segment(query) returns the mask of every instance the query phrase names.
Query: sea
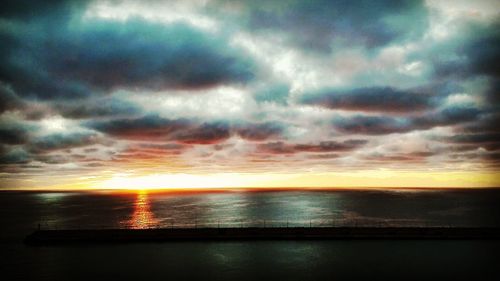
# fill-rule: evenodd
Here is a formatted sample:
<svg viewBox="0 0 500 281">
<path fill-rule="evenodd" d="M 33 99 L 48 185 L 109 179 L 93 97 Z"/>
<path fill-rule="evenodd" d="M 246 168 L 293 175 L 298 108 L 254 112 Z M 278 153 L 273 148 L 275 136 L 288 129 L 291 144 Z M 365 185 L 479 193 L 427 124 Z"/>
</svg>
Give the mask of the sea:
<svg viewBox="0 0 500 281">
<path fill-rule="evenodd" d="M 75 192 L 19 191 L 0 191 L 0 267 L 3 280 L 500 280 L 500 240 L 328 240 L 306 241 L 218 241 L 111 244 L 83 244 L 33 247 L 23 244 L 24 237 L 37 229 L 151 228 L 208 227 L 318 227 L 365 226 L 378 227 L 401 226 L 430 227 L 500 227 L 500 189 L 432 189 L 326 190 L 257 190 L 236 189 L 204 191 L 81 191 Z"/>
</svg>

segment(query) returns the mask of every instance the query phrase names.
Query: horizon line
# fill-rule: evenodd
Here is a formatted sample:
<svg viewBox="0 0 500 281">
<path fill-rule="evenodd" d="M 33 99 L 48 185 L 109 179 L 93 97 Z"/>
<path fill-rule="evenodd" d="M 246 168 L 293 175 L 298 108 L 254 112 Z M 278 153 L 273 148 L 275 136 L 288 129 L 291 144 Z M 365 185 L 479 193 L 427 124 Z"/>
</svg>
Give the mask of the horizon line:
<svg viewBox="0 0 500 281">
<path fill-rule="evenodd" d="M 453 190 L 489 190 L 500 189 L 500 186 L 492 187 L 486 187 L 482 186 L 478 187 L 408 187 L 382 187 L 378 186 L 342 187 L 288 187 L 285 186 L 281 187 L 210 187 L 202 188 L 198 187 L 160 188 L 75 188 L 19 188 L 0 188 L 0 192 L 11 191 L 34 192 L 132 192 L 140 192 L 159 193 L 163 192 L 174 193 L 187 193 L 232 192 L 262 192 L 285 191 L 359 191 L 388 190 L 409 191 L 413 190 L 426 191 Z"/>
</svg>

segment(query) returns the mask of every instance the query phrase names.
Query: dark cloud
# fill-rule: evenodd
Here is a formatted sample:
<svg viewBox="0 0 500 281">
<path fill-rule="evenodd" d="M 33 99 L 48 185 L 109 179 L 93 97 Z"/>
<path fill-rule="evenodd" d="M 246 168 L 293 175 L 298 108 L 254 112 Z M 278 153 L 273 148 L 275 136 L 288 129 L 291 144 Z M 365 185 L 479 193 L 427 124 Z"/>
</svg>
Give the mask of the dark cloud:
<svg viewBox="0 0 500 281">
<path fill-rule="evenodd" d="M 157 115 L 149 115 L 139 118 L 121 119 L 101 121 L 90 121 L 86 123 L 87 126 L 115 137 L 134 140 L 166 140 L 167 136 L 175 132 L 191 127 L 192 123 L 186 119 L 173 120 L 162 118 Z"/>
<path fill-rule="evenodd" d="M 184 25 L 162 26 L 136 20 L 123 23 L 115 23 L 109 22 L 95 23 L 85 30 L 78 30 L 69 34 L 60 39 L 60 43 L 65 49 L 65 56 L 53 61 L 51 66 L 52 70 L 60 76 L 72 80 L 83 81 L 94 87 L 106 90 L 118 87 L 131 88 L 135 87 L 158 90 L 162 89 L 183 88 L 193 89 L 211 87 L 219 84 L 248 81 L 253 78 L 252 64 L 237 52 L 218 40 Z M 100 48 L 92 50 L 91 46 L 100 45 Z"/>
<path fill-rule="evenodd" d="M 294 149 L 293 145 L 280 141 L 281 142 L 271 142 L 257 145 L 257 151 L 260 152 L 274 154 L 291 154 L 296 152 Z"/>
<path fill-rule="evenodd" d="M 280 125 L 273 123 L 249 123 L 233 125 L 227 122 L 199 122 L 198 120 L 178 119 L 174 120 L 160 117 L 157 115 L 150 115 L 138 118 L 121 119 L 86 122 L 86 126 L 118 138 L 134 140 L 174 141 L 186 144 L 215 144 L 223 141 L 236 134 L 245 139 L 255 141 L 261 141 L 266 139 L 279 137 L 282 133 L 283 129 Z"/>
<path fill-rule="evenodd" d="M 5 165 L 18 164 L 22 164 L 29 163 L 31 160 L 31 156 L 23 149 L 18 147 L 10 149 L 8 148 L 2 147 L 0 150 L 0 164 Z M 2 170 L 1 167 L 0 170 Z"/>
<path fill-rule="evenodd" d="M 57 154 L 53 155 L 54 154 L 39 154 L 41 155 L 36 155 L 35 159 L 38 161 L 48 164 L 63 164 L 71 162 L 73 162 L 75 161 L 65 155 L 61 155 Z"/>
<path fill-rule="evenodd" d="M 439 78 L 465 78 L 480 75 L 485 75 L 498 77 L 500 73 L 500 67 L 494 62 L 500 60 L 500 17 L 491 22 L 470 23 L 466 26 L 458 38 L 454 38 L 451 42 L 447 41 L 431 49 L 432 53 L 429 54 L 433 62 L 435 76 Z M 447 53 L 442 53 L 443 49 L 447 49 Z"/>
<path fill-rule="evenodd" d="M 278 138 L 282 135 L 284 130 L 282 126 L 276 123 L 262 123 L 260 124 L 247 124 L 239 127 L 235 129 L 237 134 L 242 138 L 247 140 L 256 141 L 260 141 L 272 138 Z"/>
<path fill-rule="evenodd" d="M 55 110 L 65 118 L 76 119 L 90 118 L 109 117 L 115 117 L 132 116 L 140 112 L 140 110 L 138 106 L 132 103 L 116 98 L 104 98 L 106 99 L 101 99 L 77 101 L 71 101 L 56 103 L 54 105 Z"/>
<path fill-rule="evenodd" d="M 411 122 L 413 126 L 417 129 L 427 129 L 439 126 L 446 126 L 469 122 L 473 121 L 478 119 L 482 111 L 474 107 L 462 106 L 457 106 L 455 107 L 448 107 L 436 113 L 423 116 L 415 117 Z"/>
<path fill-rule="evenodd" d="M 361 45 L 369 48 L 382 46 L 392 42 L 401 41 L 421 36 L 427 26 L 427 10 L 423 1 L 416 0 L 398 1 L 394 0 L 374 1 L 364 0 L 360 1 L 330 0 L 298 1 L 263 1 L 239 1 L 239 9 L 245 13 L 247 27 L 253 31 L 285 32 L 291 42 L 305 49 L 323 52 L 327 52 L 336 46 L 346 46 Z M 221 0 L 222 5 L 229 6 L 235 2 Z"/>
<path fill-rule="evenodd" d="M 498 132 L 498 124 L 500 124 L 500 113 L 494 112 L 487 112 L 481 115 L 479 119 L 476 122 L 459 127 L 459 132 L 464 133 L 493 133 Z"/>
<path fill-rule="evenodd" d="M 399 90 L 391 87 L 370 87 L 368 88 L 360 88 L 349 90 L 325 90 L 318 93 L 306 95 L 302 97 L 301 102 L 305 104 L 316 105 L 332 109 L 337 109 L 357 111 L 396 113 L 403 113 L 429 110 L 436 104 L 436 100 L 431 96 L 427 94 L 410 91 Z"/>
<path fill-rule="evenodd" d="M 467 134 L 459 134 L 452 136 L 448 137 L 444 137 L 437 139 L 440 141 L 447 142 L 452 144 L 456 144 L 460 145 L 458 148 L 463 151 L 473 150 L 481 148 L 491 151 L 500 149 L 500 133 L 496 132 L 485 133 Z"/>
<path fill-rule="evenodd" d="M 500 60 L 500 18 L 498 17 L 490 22 L 474 23 L 470 23 L 459 39 L 454 42 L 455 46 L 450 47 L 448 42 L 443 46 L 437 46 L 429 56 L 432 58 L 434 70 L 434 76 L 439 79 L 454 79 L 461 80 L 480 76 L 488 78 L 488 88 L 485 94 L 488 101 L 494 103 L 498 103 L 500 94 L 500 66 L 496 62 Z"/>
<path fill-rule="evenodd" d="M 485 94 L 486 98 L 486 102 L 487 100 L 492 108 L 496 108 L 496 110 L 500 110 L 500 77 L 496 76 L 495 78 L 490 78 L 489 81 L 489 85 L 488 89 Z"/>
<path fill-rule="evenodd" d="M 333 122 L 333 127 L 340 132 L 351 134 L 374 135 L 382 135 L 394 133 L 401 133 L 419 130 L 425 130 L 440 126 L 452 126 L 473 121 L 479 117 L 481 112 L 479 109 L 471 107 L 448 107 L 436 112 L 414 117 L 400 117 L 374 116 L 356 115 L 358 116 L 337 118 Z"/>
<path fill-rule="evenodd" d="M 169 138 L 182 143 L 191 144 L 215 144 L 224 141 L 230 137 L 230 129 L 229 125 L 223 122 L 219 122 L 215 123 L 204 123 L 198 126 L 184 130 L 176 132 Z"/>
<path fill-rule="evenodd" d="M 348 140 L 343 142 L 331 141 L 325 141 L 314 144 L 309 143 L 307 144 L 294 144 L 283 142 L 271 142 L 257 145 L 257 151 L 260 152 L 274 154 L 290 154 L 302 152 L 322 153 L 325 152 L 345 152 L 354 150 L 362 146 L 368 142 L 365 140 Z"/>
<path fill-rule="evenodd" d="M 400 133 L 409 131 L 413 129 L 410 124 L 409 120 L 403 118 L 399 118 L 380 116 L 369 116 L 357 115 L 357 116 L 345 118 L 338 118 L 333 121 L 333 125 L 336 130 L 345 133 L 350 134 L 373 135 L 384 135 L 394 133 Z"/>
<path fill-rule="evenodd" d="M 482 134 L 462 134 L 453 136 L 446 138 L 446 140 L 451 142 L 458 143 L 481 143 L 498 142 L 500 139 L 500 133 L 484 133 Z"/>
<path fill-rule="evenodd" d="M 496 151 L 492 152 L 486 152 L 474 151 L 476 152 L 461 153 L 451 154 L 450 157 L 452 159 L 456 161 L 454 162 L 462 162 L 466 161 L 469 162 L 478 161 L 483 163 L 484 164 L 492 165 L 497 168 L 500 166 L 500 152 Z"/>
<path fill-rule="evenodd" d="M 23 144 L 27 143 L 30 139 L 30 132 L 34 129 L 30 126 L 19 123 L 13 123 L 2 122 L 0 125 L 0 143 L 14 145 Z"/>
<path fill-rule="evenodd" d="M 74 148 L 86 146 L 98 143 L 100 140 L 97 134 L 93 133 L 78 133 L 66 134 L 58 133 L 40 137 L 29 144 L 29 151 L 36 154 L 41 154 L 54 151 Z"/>
<path fill-rule="evenodd" d="M 0 114 L 6 111 L 12 110 L 21 109 L 25 106 L 24 101 L 17 96 L 12 89 L 3 83 L 0 82 Z"/>
<path fill-rule="evenodd" d="M 324 141 L 317 144 L 298 144 L 294 146 L 295 151 L 308 152 L 332 152 L 349 151 L 361 147 L 368 142 L 365 140 L 348 140 L 343 142 L 329 141 Z"/>
<path fill-rule="evenodd" d="M 29 21 L 35 18 L 40 18 L 48 17 L 52 18 L 57 17 L 66 17 L 70 14 L 83 8 L 90 1 L 78 0 L 47 0 L 43 1 L 23 0 L 5 0 L 0 3 L 0 17 L 12 20 L 13 19 L 18 20 Z"/>
<path fill-rule="evenodd" d="M 500 17 L 497 20 L 490 24 L 483 26 L 474 27 L 469 33 L 471 37 L 461 49 L 461 54 L 467 57 L 468 70 L 473 73 L 495 76 L 496 77 L 500 77 L 500 66 L 496 62 L 500 61 Z"/>
<path fill-rule="evenodd" d="M 227 45 L 224 38 L 209 35 L 183 24 L 162 25 L 136 19 L 123 22 L 98 20 L 92 21 L 78 19 L 77 14 L 70 24 L 39 21 L 13 28 L 5 28 L 0 31 L 0 37 L 5 43 L 1 49 L 0 80 L 10 85 L 19 95 L 44 99 L 61 98 L 79 98 L 86 97 L 94 93 L 108 92 L 114 89 L 122 88 L 156 90 L 175 89 L 188 89 L 193 90 L 231 83 L 245 83 L 254 78 L 254 65 L 242 52 Z"/>
</svg>

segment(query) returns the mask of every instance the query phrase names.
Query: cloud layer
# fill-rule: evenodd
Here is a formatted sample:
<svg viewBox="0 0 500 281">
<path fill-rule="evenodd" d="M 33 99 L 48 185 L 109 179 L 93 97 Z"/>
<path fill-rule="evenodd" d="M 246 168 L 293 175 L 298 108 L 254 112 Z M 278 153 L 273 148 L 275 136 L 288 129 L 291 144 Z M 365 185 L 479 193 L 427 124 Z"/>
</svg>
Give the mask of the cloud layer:
<svg viewBox="0 0 500 281">
<path fill-rule="evenodd" d="M 142 3 L 131 1 L 5 1 L 0 12 L 0 176 L 21 185 L 40 176 L 89 175 L 104 173 L 164 173 L 269 172 L 286 173 L 354 171 L 384 168 L 397 170 L 498 171 L 500 162 L 499 113 L 499 73 L 500 19 L 498 2 L 485 0 L 469 5 L 431 1 L 222 1 L 154 1 Z"/>
</svg>

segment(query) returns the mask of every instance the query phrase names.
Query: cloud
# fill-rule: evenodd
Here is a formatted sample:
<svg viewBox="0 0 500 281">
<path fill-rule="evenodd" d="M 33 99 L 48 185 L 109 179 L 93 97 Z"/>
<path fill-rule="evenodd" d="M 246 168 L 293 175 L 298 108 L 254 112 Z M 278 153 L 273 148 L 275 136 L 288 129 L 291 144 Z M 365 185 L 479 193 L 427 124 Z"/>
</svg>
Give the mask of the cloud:
<svg viewBox="0 0 500 281">
<path fill-rule="evenodd" d="M 290 154 L 304 152 L 316 153 L 333 152 L 345 152 L 354 150 L 361 147 L 368 142 L 365 140 L 348 140 L 343 142 L 331 141 L 324 141 L 314 144 L 309 143 L 305 144 L 293 144 L 280 141 L 281 142 L 271 142 L 257 145 L 257 151 L 262 153 L 277 154 Z"/>
<path fill-rule="evenodd" d="M 29 139 L 29 131 L 24 128 L 16 126 L 13 126 L 9 124 L 5 124 L 7 125 L 0 125 L 0 137 L 1 143 L 14 145 L 18 144 L 22 144 L 26 143 Z"/>
<path fill-rule="evenodd" d="M 485 133 L 483 134 L 463 134 L 457 135 L 447 138 L 447 140 L 452 142 L 459 143 L 480 143 L 495 142 L 500 140 L 500 133 Z"/>
<path fill-rule="evenodd" d="M 286 33 L 289 41 L 304 49 L 322 52 L 329 52 L 334 46 L 355 46 L 378 47 L 399 41 L 412 39 L 421 36 L 427 26 L 427 10 L 423 1 L 414 0 L 400 1 L 389 0 L 383 1 L 340 1 L 319 0 L 315 1 L 239 1 L 240 16 L 250 30 L 273 33 Z M 217 1 L 223 6 L 232 2 L 224 1 Z"/>
<path fill-rule="evenodd" d="M 115 137 L 123 139 L 136 140 L 163 141 L 173 141 L 186 144 L 213 144 L 222 142 L 229 138 L 235 134 L 246 140 L 259 141 L 277 137 L 281 134 L 283 129 L 280 125 L 272 123 L 248 123 L 232 125 L 228 122 L 219 121 L 209 122 L 201 122 L 197 120 L 183 119 L 171 119 L 163 118 L 157 115 L 149 115 L 138 118 L 120 119 L 111 120 L 93 121 L 86 122 L 86 126 Z"/>
<path fill-rule="evenodd" d="M 358 115 L 353 117 L 340 118 L 336 118 L 333 122 L 333 127 L 338 131 L 344 133 L 350 134 L 373 135 L 384 135 L 394 133 L 400 133 L 410 131 L 412 128 L 409 120 L 403 118 L 399 118 L 380 116 L 368 116 Z"/>
<path fill-rule="evenodd" d="M 253 124 L 247 124 L 240 126 L 235 129 L 236 132 L 241 138 L 252 141 L 261 141 L 266 140 L 272 138 L 278 138 L 282 135 L 284 130 L 282 126 L 276 123 L 272 123 L 268 122 L 269 123 Z"/>
<path fill-rule="evenodd" d="M 463 52 L 467 57 L 469 67 L 469 71 L 479 74 L 489 75 L 497 77 L 500 77 L 500 66 L 496 62 L 500 60 L 500 19 L 484 30 L 480 30 L 475 34 L 475 38 L 473 38 L 463 47 Z"/>
<path fill-rule="evenodd" d="M 243 84 L 253 79 L 255 75 L 255 65 L 243 52 L 228 45 L 223 37 L 204 33 L 181 23 L 166 25 L 153 23 L 137 18 L 122 22 L 101 20 L 82 20 L 77 13 L 70 23 L 38 21 L 0 30 L 0 37 L 6 42 L 1 49 L 0 80 L 9 85 L 21 96 L 45 99 L 65 99 L 84 98 L 96 93 L 107 93 L 116 89 L 153 90 L 183 89 L 198 90 L 225 84 Z"/>
<path fill-rule="evenodd" d="M 393 162 L 403 163 L 425 162 L 427 158 L 433 156 L 437 154 L 436 152 L 426 151 L 413 151 L 415 152 L 401 153 L 384 154 L 380 153 L 372 153 L 364 157 L 365 160 L 384 163 L 384 162 L 395 163 Z"/>
<path fill-rule="evenodd" d="M 191 148 L 192 146 L 183 144 L 175 143 L 142 143 L 138 144 L 131 144 L 124 150 L 112 156 L 113 162 L 126 162 L 138 160 L 146 160 L 161 159 L 167 157 L 173 157 L 182 153 Z"/>
<path fill-rule="evenodd" d="M 88 146 L 99 142 L 99 138 L 97 134 L 93 133 L 73 133 L 69 134 L 63 133 L 57 133 L 37 138 L 29 144 L 29 148 L 30 152 L 37 154 L 41 154 L 58 150 L 69 149 L 80 147 Z"/>
<path fill-rule="evenodd" d="M 84 123 L 89 127 L 112 136 L 125 139 L 136 140 L 164 140 L 171 134 L 177 131 L 189 128 L 192 124 L 190 120 L 184 119 L 173 120 L 162 118 L 157 115 L 148 115 L 140 118 L 121 119 L 100 121 L 91 121 Z"/>
<path fill-rule="evenodd" d="M 180 130 L 172 134 L 168 139 L 173 140 L 183 143 L 188 144 L 215 144 L 224 141 L 230 137 L 230 129 L 229 125 L 223 122 L 217 122 L 215 123 L 204 123 L 198 126 L 184 130 Z"/>
<path fill-rule="evenodd" d="M 178 153 L 190 147 L 192 147 L 188 145 L 175 143 L 166 143 L 162 144 L 150 143 L 143 143 L 135 146 L 133 147 L 142 151 L 157 152 L 159 152 Z"/>
<path fill-rule="evenodd" d="M 500 124 L 500 114 L 495 111 L 488 112 L 484 112 L 476 122 L 462 126 L 458 129 L 462 133 L 493 133 L 498 132 L 498 124 Z"/>
<path fill-rule="evenodd" d="M 21 109 L 25 106 L 25 105 L 24 101 L 17 96 L 12 89 L 3 83 L 0 82 L 0 114 L 6 111 Z"/>
<path fill-rule="evenodd" d="M 432 128 L 438 126 L 446 126 L 459 124 L 477 120 L 480 115 L 482 111 L 477 108 L 473 107 L 465 106 L 458 106 L 454 107 L 448 107 L 443 109 L 437 113 L 420 116 L 413 118 L 412 123 L 413 126 L 418 129 L 425 129 Z"/>
<path fill-rule="evenodd" d="M 439 141 L 461 145 L 457 148 L 462 151 L 473 150 L 481 148 L 491 151 L 500 149 L 500 133 L 496 132 L 489 133 L 464 134 L 459 134 L 447 137 L 442 137 L 438 139 Z"/>
<path fill-rule="evenodd" d="M 488 77 L 488 89 L 486 93 L 486 97 L 489 101 L 498 102 L 499 98 L 500 72 L 500 68 L 496 62 L 500 60 L 500 18 L 496 17 L 492 21 L 480 22 L 474 22 L 466 24 L 460 36 L 435 47 L 429 55 L 432 59 L 435 79 L 455 79 L 460 80 L 478 77 Z"/>
<path fill-rule="evenodd" d="M 358 88 L 350 90 L 324 90 L 318 93 L 306 95 L 301 98 L 301 102 L 305 104 L 314 105 L 332 109 L 338 109 L 354 111 L 378 112 L 391 113 L 399 113 L 397 114 L 419 111 L 423 111 L 431 109 L 436 103 L 432 96 L 425 93 L 420 93 L 406 90 L 400 90 L 389 87 L 368 87 L 366 88 Z"/>
<path fill-rule="evenodd" d="M 290 89 L 289 85 L 283 84 L 277 84 L 265 89 L 260 89 L 255 93 L 254 97 L 257 102 L 265 102 L 274 103 L 278 104 L 285 105 L 287 104 L 287 100 L 289 95 Z"/>
<path fill-rule="evenodd" d="M 103 99 L 92 99 L 75 102 L 76 101 L 63 102 L 55 103 L 53 107 L 62 116 L 66 118 L 77 119 L 92 118 L 107 117 L 111 117 L 132 116 L 141 112 L 136 104 L 117 98 L 105 98 Z"/>
<path fill-rule="evenodd" d="M 317 144 L 298 144 L 294 146 L 295 151 L 308 152 L 330 152 L 349 151 L 357 148 L 367 143 L 367 140 L 348 140 L 343 142 L 327 141 L 320 142 Z"/>
<path fill-rule="evenodd" d="M 193 120 L 183 119 L 178 119 L 174 120 L 162 118 L 157 115 L 150 115 L 134 119 L 121 119 L 109 121 L 96 121 L 87 123 L 89 127 L 118 138 L 134 140 L 167 141 L 175 141 L 188 144 L 208 144 L 220 142 L 230 137 L 230 130 L 228 125 L 224 123 L 204 123 L 200 124 Z"/>
<path fill-rule="evenodd" d="M 410 163 L 403 168 L 464 170 L 494 169 L 500 148 L 498 131 L 500 80 L 498 69 L 500 20 L 489 4 L 471 2 L 463 7 L 413 0 L 352 1 L 336 0 L 286 1 L 266 0 L 242 1 L 210 0 L 200 4 L 176 0 L 156 4 L 152 2 L 55 0 L 45 1 L 5 0 L 0 11 L 0 179 L 8 177 L 38 181 L 38 175 L 64 177 L 59 168 L 72 168 L 75 174 L 101 170 L 130 174 L 156 172 L 167 165 L 172 172 L 216 173 L 228 167 L 237 172 L 284 172 L 323 171 L 335 166 L 342 170 L 373 169 Z"/>
<path fill-rule="evenodd" d="M 395 133 L 403 133 L 418 130 L 425 130 L 440 126 L 452 126 L 477 120 L 481 112 L 478 108 L 461 106 L 459 107 L 449 107 L 433 113 L 428 113 L 420 116 L 408 117 L 369 116 L 363 115 L 358 115 L 351 117 L 343 117 L 335 118 L 332 123 L 334 128 L 340 132 L 348 134 L 375 135 L 383 135 Z"/>
<path fill-rule="evenodd" d="M 69 13 L 76 11 L 74 10 L 83 9 L 89 1 L 79 0 L 57 0 L 43 1 L 21 0 L 3 0 L 0 12 L 0 17 L 4 18 L 28 21 L 40 17 L 47 17 L 53 18 L 58 16 L 63 17 Z"/>
<path fill-rule="evenodd" d="M 18 147 L 11 149 L 3 148 L 3 146 L 1 150 L 0 148 L 0 164 L 4 165 L 19 164 L 23 164 L 28 163 L 32 160 L 31 159 L 30 155 L 23 149 Z"/>
</svg>

